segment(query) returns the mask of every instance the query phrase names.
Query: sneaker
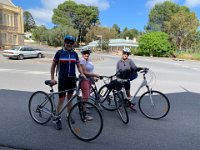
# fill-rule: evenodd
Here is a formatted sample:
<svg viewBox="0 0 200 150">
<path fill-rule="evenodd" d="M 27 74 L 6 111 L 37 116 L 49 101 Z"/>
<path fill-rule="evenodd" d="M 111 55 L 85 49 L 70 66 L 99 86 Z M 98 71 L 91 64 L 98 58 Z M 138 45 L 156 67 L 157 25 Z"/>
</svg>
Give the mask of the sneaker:
<svg viewBox="0 0 200 150">
<path fill-rule="evenodd" d="M 86 121 L 92 121 L 93 119 L 93 117 L 88 115 L 85 116 Z"/>
<path fill-rule="evenodd" d="M 129 108 L 135 112 L 137 112 L 136 108 L 135 107 L 136 104 L 135 103 L 131 103 L 129 107 Z"/>
<path fill-rule="evenodd" d="M 56 127 L 55 125 L 56 130 L 61 130 L 62 128 L 62 124 L 61 119 L 58 119 L 56 122 Z"/>
</svg>

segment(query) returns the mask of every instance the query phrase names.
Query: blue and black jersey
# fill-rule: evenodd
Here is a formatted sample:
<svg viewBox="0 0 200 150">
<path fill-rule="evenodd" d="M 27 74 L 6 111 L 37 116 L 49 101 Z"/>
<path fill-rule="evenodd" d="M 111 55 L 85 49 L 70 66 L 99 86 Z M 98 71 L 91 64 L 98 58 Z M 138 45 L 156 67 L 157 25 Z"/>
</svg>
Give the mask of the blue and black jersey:
<svg viewBox="0 0 200 150">
<path fill-rule="evenodd" d="M 76 68 L 75 68 L 77 63 L 79 63 L 79 61 L 78 54 L 73 50 L 64 50 L 62 49 L 57 51 L 54 57 L 54 62 L 58 63 L 57 64 L 58 70 L 58 76 L 59 78 L 74 77 L 76 76 Z"/>
</svg>

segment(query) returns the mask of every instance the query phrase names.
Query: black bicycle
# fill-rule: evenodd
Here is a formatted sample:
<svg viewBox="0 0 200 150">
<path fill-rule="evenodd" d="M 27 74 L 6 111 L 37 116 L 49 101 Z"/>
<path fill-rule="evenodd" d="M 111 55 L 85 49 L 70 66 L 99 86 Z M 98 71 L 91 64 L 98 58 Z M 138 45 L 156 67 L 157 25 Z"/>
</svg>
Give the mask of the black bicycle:
<svg viewBox="0 0 200 150">
<path fill-rule="evenodd" d="M 127 124 L 129 121 L 129 119 L 127 109 L 125 105 L 124 106 L 124 101 L 122 93 L 121 93 L 119 88 L 122 88 L 123 85 L 116 80 L 116 74 L 112 76 L 100 76 L 100 80 L 103 80 L 105 84 L 106 85 L 104 85 L 98 89 L 95 83 L 92 84 L 92 87 L 90 93 L 90 99 L 89 97 L 90 102 L 97 106 L 101 111 L 103 111 L 102 107 L 103 108 L 110 111 L 113 110 L 111 111 L 117 110 L 118 113 L 123 122 L 123 123 Z M 107 90 L 104 90 L 105 89 Z"/>
</svg>

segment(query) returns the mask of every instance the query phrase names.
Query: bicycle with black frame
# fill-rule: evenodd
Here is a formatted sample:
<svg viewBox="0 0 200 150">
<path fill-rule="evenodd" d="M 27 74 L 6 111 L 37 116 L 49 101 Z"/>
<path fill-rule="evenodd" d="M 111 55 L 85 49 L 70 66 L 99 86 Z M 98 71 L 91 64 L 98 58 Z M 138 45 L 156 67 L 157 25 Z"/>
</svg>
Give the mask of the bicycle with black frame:
<svg viewBox="0 0 200 150">
<path fill-rule="evenodd" d="M 124 100 L 122 96 L 124 96 L 120 93 L 120 89 L 123 87 L 123 83 L 118 82 L 118 81 L 116 78 L 116 73 L 115 75 L 109 76 L 100 76 L 99 79 L 104 81 L 105 84 L 99 88 L 99 91 L 97 88 L 96 84 L 93 84 L 93 85 L 90 92 L 90 99 L 89 97 L 90 102 L 97 106 L 102 111 L 103 111 L 102 107 L 103 108 L 107 110 L 117 110 L 118 113 L 123 122 L 123 123 L 127 124 L 129 121 L 129 119 L 127 109 L 123 102 Z M 109 108 L 106 106 L 105 105 L 104 101 L 109 102 Z M 107 90 L 105 92 L 101 89 L 104 89 L 106 87 Z"/>
</svg>

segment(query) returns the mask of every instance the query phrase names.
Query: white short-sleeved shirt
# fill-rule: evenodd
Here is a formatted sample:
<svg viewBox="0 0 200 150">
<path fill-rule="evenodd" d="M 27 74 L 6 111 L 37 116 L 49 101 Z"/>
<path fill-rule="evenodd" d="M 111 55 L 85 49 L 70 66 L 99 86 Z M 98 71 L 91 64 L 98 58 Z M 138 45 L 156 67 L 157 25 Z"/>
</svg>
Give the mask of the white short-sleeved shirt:
<svg viewBox="0 0 200 150">
<path fill-rule="evenodd" d="M 80 64 L 84 66 L 85 67 L 87 72 L 92 73 L 93 73 L 94 67 L 94 66 L 90 60 L 87 60 L 87 61 L 83 58 L 80 59 Z"/>
</svg>

